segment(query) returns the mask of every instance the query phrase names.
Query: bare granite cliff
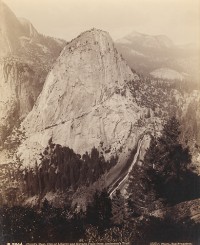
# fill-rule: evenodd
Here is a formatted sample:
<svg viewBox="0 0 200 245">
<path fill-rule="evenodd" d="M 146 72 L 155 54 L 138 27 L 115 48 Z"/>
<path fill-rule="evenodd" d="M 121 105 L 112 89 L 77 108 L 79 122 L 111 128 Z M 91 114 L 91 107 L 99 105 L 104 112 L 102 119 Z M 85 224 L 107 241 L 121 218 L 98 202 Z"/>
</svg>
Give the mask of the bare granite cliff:
<svg viewBox="0 0 200 245">
<path fill-rule="evenodd" d="M 66 43 L 65 41 L 48 37 L 46 37 L 39 33 L 29 21 L 24 19 L 18 19 L 15 15 L 3 1 L 0 1 L 0 79 L 0 143 L 2 147 L 5 140 L 12 130 L 14 126 L 18 126 L 32 108 L 38 96 L 41 91 L 47 74 L 50 69 L 52 64 L 55 60 Z"/>
<path fill-rule="evenodd" d="M 133 82 L 140 79 L 136 74 L 132 72 L 115 48 L 112 40 L 108 33 L 97 29 L 93 29 L 82 34 L 67 45 L 62 52 L 51 71 L 48 75 L 42 91 L 33 109 L 22 123 L 22 127 L 24 127 L 27 138 L 19 148 L 19 155 L 24 161 L 25 165 L 38 160 L 38 154 L 47 144 L 50 137 L 52 137 L 53 142 L 59 144 L 68 146 L 81 154 L 92 149 L 92 147 L 102 148 L 106 151 L 105 155 L 110 156 L 121 152 L 127 154 L 129 147 L 134 147 L 138 140 L 140 135 L 140 131 L 136 132 L 134 128 L 140 118 L 147 114 L 147 109 L 139 107 L 132 95 L 127 84 L 129 80 Z"/>
</svg>

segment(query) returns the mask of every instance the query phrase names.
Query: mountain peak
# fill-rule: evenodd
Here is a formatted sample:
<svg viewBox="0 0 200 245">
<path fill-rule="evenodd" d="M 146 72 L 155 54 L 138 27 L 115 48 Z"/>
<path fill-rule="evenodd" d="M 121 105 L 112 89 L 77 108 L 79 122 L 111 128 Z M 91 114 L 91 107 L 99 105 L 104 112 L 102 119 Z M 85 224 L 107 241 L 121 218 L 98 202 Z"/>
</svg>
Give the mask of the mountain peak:
<svg viewBox="0 0 200 245">
<path fill-rule="evenodd" d="M 91 50 L 97 54 L 99 54 L 103 57 L 107 53 L 116 52 L 113 41 L 109 33 L 105 31 L 99 29 L 93 28 L 82 33 L 68 43 L 64 49 L 61 56 L 69 55 L 68 53 L 70 50 L 73 54 L 74 50 L 78 50 L 78 55 L 82 54 L 82 52 L 88 52 L 88 54 Z"/>
<path fill-rule="evenodd" d="M 108 32 L 94 27 L 95 28 L 90 29 L 84 32 L 88 33 L 86 32 L 90 33 L 101 34 L 105 33 L 104 34 L 106 33 L 108 35 L 110 34 Z"/>
<path fill-rule="evenodd" d="M 24 18 L 18 18 L 18 19 L 23 27 L 24 27 L 24 29 L 26 36 L 31 37 L 32 37 L 32 38 L 37 36 L 39 35 L 37 31 L 30 21 Z"/>
<path fill-rule="evenodd" d="M 81 154 L 95 147 L 99 147 L 101 141 L 105 143 L 108 147 L 111 145 L 117 149 L 121 146 L 119 143 L 130 135 L 131 125 L 131 120 L 125 118 L 129 116 L 129 111 L 126 106 L 130 100 L 130 92 L 127 86 L 127 82 L 139 79 L 137 75 L 133 73 L 116 49 L 110 36 L 107 32 L 97 29 L 93 29 L 83 33 L 66 45 L 48 76 L 42 91 L 33 109 L 27 117 L 23 124 L 28 137 L 26 141 L 20 146 L 19 153 L 22 149 L 22 156 L 25 164 L 29 164 L 38 161 L 38 154 L 47 143 L 49 139 L 49 132 L 55 143 L 70 147 Z M 28 160 L 26 153 L 23 149 L 27 143 L 26 150 L 33 144 L 37 146 L 33 152 Z M 130 118 L 134 117 L 133 121 L 138 119 L 139 115 L 135 116 L 135 113 L 131 113 Z M 31 140 L 35 135 L 39 135 L 33 141 Z M 133 111 L 138 106 L 134 105 Z"/>
<path fill-rule="evenodd" d="M 1 48 L 0 52 L 0 56 L 6 56 L 15 52 L 21 48 L 21 38 L 24 37 L 32 38 L 36 36 L 38 34 L 36 30 L 30 22 L 24 20 L 22 21 L 16 17 L 16 16 L 4 2 L 0 1 L 0 44 Z"/>
<path fill-rule="evenodd" d="M 1 49 L 0 52 L 0 56 L 3 56 L 7 55 L 15 50 L 19 48 L 19 38 L 22 34 L 23 36 L 23 28 L 15 15 L 5 3 L 1 1 L 0 4 L 0 45 Z"/>
<path fill-rule="evenodd" d="M 48 54 L 53 54 L 53 52 L 57 52 L 57 47 L 60 51 L 60 46 L 64 47 L 65 42 L 54 39 L 40 34 L 32 24 L 30 21 L 23 18 L 17 18 L 16 16 L 4 2 L 0 1 L 0 48 L 1 46 L 0 53 L 0 57 L 6 57 L 12 55 L 18 55 L 21 57 L 26 57 L 29 59 L 33 59 L 36 57 L 36 53 L 40 53 L 41 58 L 45 53 L 46 57 L 45 60 L 47 60 Z M 52 44 L 56 50 L 49 50 L 52 49 Z"/>
<path fill-rule="evenodd" d="M 95 28 L 91 28 L 93 29 L 87 30 L 83 32 L 70 42 L 71 44 L 74 40 L 77 41 L 81 41 L 81 39 L 84 43 L 84 40 L 87 40 L 86 44 L 87 42 L 87 44 L 91 43 L 89 41 L 93 41 L 101 39 L 101 40 L 106 39 L 111 41 L 112 42 L 113 42 L 111 36 L 110 38 L 110 34 L 107 32 L 106 31 Z"/>
<path fill-rule="evenodd" d="M 151 35 L 142 33 L 135 31 L 132 32 L 124 37 L 124 38 L 117 40 L 117 43 L 127 45 L 132 45 L 134 49 L 135 48 L 140 47 L 140 50 L 143 50 L 147 48 L 150 49 L 161 49 L 170 48 L 174 46 L 174 43 L 167 36 L 163 35 Z"/>
<path fill-rule="evenodd" d="M 109 33 L 103 30 L 97 28 L 93 28 L 88 30 L 87 30 L 81 33 L 79 36 L 86 35 L 87 33 L 87 35 L 91 34 L 92 35 L 106 35 L 104 34 L 109 35 Z"/>
<path fill-rule="evenodd" d="M 15 22 L 16 24 L 18 21 L 18 20 L 14 13 L 12 11 L 4 2 L 0 0 L 0 24 L 1 30 L 4 26 L 5 27 L 10 24 Z"/>
<path fill-rule="evenodd" d="M 16 16 L 8 6 L 1 0 L 0 1 L 0 31 L 1 31 L 0 35 L 2 34 L 8 38 L 8 41 L 10 41 L 10 39 L 18 38 L 23 35 L 26 36 L 32 37 L 39 33 L 37 31 L 34 27 L 30 21 L 24 18 L 17 18 Z"/>
<path fill-rule="evenodd" d="M 146 35 L 141 33 L 140 32 L 134 31 L 133 31 L 127 36 L 135 37 L 140 36 Z"/>
</svg>

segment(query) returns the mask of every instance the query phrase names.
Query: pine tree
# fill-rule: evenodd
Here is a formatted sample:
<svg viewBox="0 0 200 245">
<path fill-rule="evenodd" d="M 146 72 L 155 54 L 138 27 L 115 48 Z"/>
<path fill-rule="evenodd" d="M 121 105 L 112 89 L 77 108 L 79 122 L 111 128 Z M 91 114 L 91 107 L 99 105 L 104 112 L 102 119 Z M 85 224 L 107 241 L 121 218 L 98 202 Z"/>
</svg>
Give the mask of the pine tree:
<svg viewBox="0 0 200 245">
<path fill-rule="evenodd" d="M 188 170 L 188 166 L 190 165 L 191 161 L 191 156 L 188 147 L 184 149 L 179 141 L 179 137 L 181 132 L 180 129 L 180 125 L 177 119 L 174 117 L 168 121 L 164 127 L 162 135 L 158 140 L 157 145 L 155 149 L 157 153 L 155 159 L 153 163 L 154 170 L 157 177 L 157 182 L 155 188 L 160 197 L 164 198 L 166 202 L 173 203 L 181 202 L 184 197 L 184 191 L 183 184 L 185 180 L 186 182 L 185 176 Z"/>
<path fill-rule="evenodd" d="M 101 230 L 103 230 L 107 228 L 111 225 L 112 211 L 112 203 L 108 193 L 106 189 L 105 189 L 101 192 L 96 191 L 96 192 L 94 195 L 93 202 L 88 205 L 87 208 L 86 215 L 87 219 L 87 223 L 91 224 L 98 227 Z"/>
<path fill-rule="evenodd" d="M 126 218 L 125 202 L 125 198 L 122 195 L 120 191 L 121 190 L 117 190 L 115 195 L 113 196 L 112 201 L 112 220 L 114 224 L 119 226 L 123 226 Z"/>
<path fill-rule="evenodd" d="M 149 149 L 147 151 L 142 166 L 136 165 L 133 169 L 131 179 L 129 185 L 129 205 L 130 213 L 133 218 L 141 215 L 151 210 L 156 209 L 158 205 L 161 205 L 160 200 L 164 201 L 171 204 L 174 204 L 187 199 L 184 186 L 188 181 L 186 176 L 188 176 L 188 167 L 191 162 L 191 156 L 188 148 L 183 148 L 179 141 L 180 132 L 180 125 L 178 121 L 175 117 L 172 117 L 166 124 L 163 129 L 162 134 L 158 139 L 152 138 Z"/>
</svg>

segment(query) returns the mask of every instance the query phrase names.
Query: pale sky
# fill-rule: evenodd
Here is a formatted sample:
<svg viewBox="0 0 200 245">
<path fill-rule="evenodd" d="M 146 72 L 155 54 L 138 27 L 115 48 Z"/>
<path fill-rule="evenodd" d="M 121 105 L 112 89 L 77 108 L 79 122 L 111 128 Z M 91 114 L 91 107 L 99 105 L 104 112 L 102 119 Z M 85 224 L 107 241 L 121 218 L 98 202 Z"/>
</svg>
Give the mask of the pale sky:
<svg viewBox="0 0 200 245">
<path fill-rule="evenodd" d="M 120 38 L 133 31 L 136 31 L 148 34 L 156 35 L 163 34 L 168 36 L 176 43 L 188 43 L 192 42 L 199 43 L 200 35 L 200 0 L 3 0 L 14 12 L 19 17 L 23 17 L 29 19 L 38 31 L 44 34 L 65 39 L 69 41 L 84 31 L 94 27 L 108 31 L 114 40 Z"/>
</svg>

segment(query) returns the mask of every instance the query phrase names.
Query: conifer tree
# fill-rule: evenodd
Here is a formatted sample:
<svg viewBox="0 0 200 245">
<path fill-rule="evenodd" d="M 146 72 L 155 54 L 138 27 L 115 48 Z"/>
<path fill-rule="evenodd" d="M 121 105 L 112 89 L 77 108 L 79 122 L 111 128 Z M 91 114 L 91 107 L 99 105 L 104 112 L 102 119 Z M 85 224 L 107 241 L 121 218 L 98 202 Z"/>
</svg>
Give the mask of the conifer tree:
<svg viewBox="0 0 200 245">
<path fill-rule="evenodd" d="M 88 223 L 98 227 L 101 230 L 103 230 L 107 228 L 111 225 L 112 211 L 112 203 L 108 193 L 106 189 L 105 189 L 101 192 L 96 191 L 96 192 L 94 195 L 94 197 L 93 202 L 88 205 L 87 208 L 86 214 L 87 220 Z"/>
<path fill-rule="evenodd" d="M 126 218 L 125 203 L 125 199 L 122 195 L 120 191 L 121 190 L 117 190 L 115 195 L 113 196 L 112 201 L 112 220 L 114 224 L 119 226 L 123 226 Z"/>
<path fill-rule="evenodd" d="M 178 121 L 175 117 L 172 117 L 165 125 L 163 129 L 162 134 L 158 139 L 152 138 L 149 149 L 147 150 L 142 166 L 136 165 L 133 169 L 129 185 L 129 194 L 130 192 L 129 201 L 130 213 L 132 217 L 136 217 L 149 211 L 157 208 L 161 203 L 157 200 L 161 200 L 171 204 L 177 203 L 187 199 L 187 197 L 184 186 L 188 181 L 188 167 L 191 162 L 191 156 L 188 148 L 184 148 L 179 141 L 180 132 L 180 125 Z"/>
</svg>

